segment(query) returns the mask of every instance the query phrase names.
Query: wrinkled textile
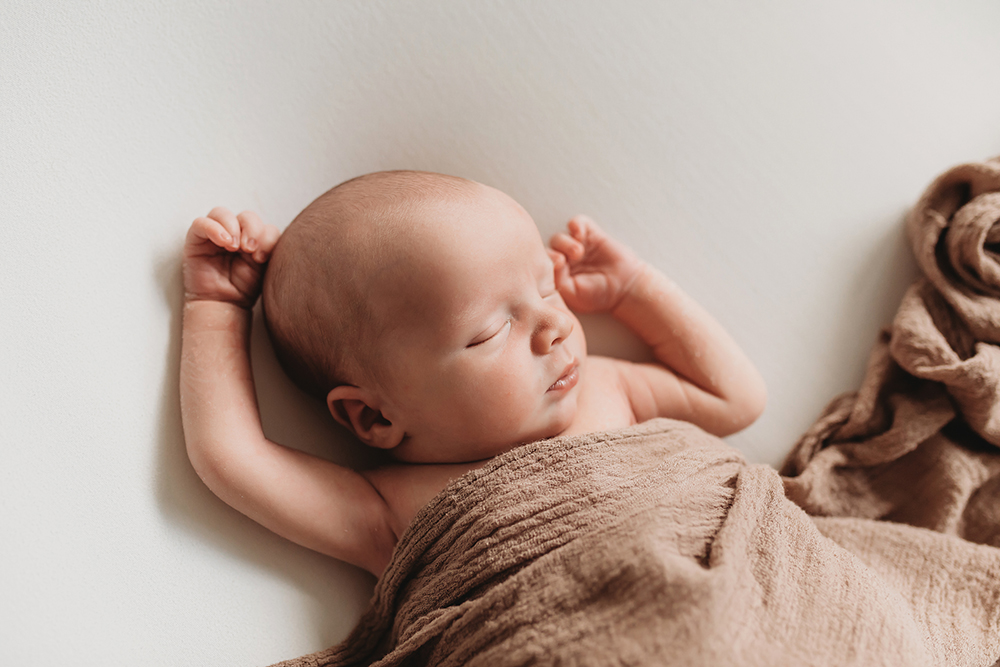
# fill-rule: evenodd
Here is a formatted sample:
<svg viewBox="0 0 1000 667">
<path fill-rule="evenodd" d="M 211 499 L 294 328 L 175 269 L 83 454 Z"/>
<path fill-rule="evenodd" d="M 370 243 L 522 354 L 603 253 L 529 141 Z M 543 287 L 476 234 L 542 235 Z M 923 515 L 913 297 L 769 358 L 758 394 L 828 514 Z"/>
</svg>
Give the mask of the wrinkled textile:
<svg viewBox="0 0 1000 667">
<path fill-rule="evenodd" d="M 672 420 L 654 420 L 622 431 L 548 440 L 519 448 L 452 483 L 419 514 L 405 534 L 367 612 L 352 635 L 339 647 L 287 663 L 286 667 L 366 664 L 483 666 L 544 665 L 847 665 L 984 665 L 1000 654 L 1000 551 L 922 529 L 860 519 L 813 519 L 785 497 L 780 476 L 768 466 L 748 466 L 730 446 L 690 425 Z"/>
<path fill-rule="evenodd" d="M 957 167 L 935 180 L 907 219 L 908 230 L 923 276 L 906 294 L 893 323 L 876 344 L 860 391 L 837 398 L 794 448 L 779 475 L 769 467 L 749 465 L 724 442 L 680 421 L 655 420 L 620 431 L 554 439 L 521 446 L 455 481 L 420 511 L 403 536 L 366 612 L 348 639 L 333 648 L 281 664 L 285 667 L 357 665 L 768 665 L 992 665 L 1000 654 L 1000 417 L 997 407 L 1000 372 L 1000 160 Z"/>
<path fill-rule="evenodd" d="M 907 217 L 907 230 L 922 276 L 905 294 L 891 327 L 883 331 L 871 354 L 866 376 L 859 391 L 836 398 L 797 444 L 783 466 L 788 496 L 813 515 L 874 518 L 920 526 L 985 544 L 1000 546 L 1000 368 L 1000 211 L 1000 158 L 988 162 L 958 166 L 936 179 Z"/>
</svg>

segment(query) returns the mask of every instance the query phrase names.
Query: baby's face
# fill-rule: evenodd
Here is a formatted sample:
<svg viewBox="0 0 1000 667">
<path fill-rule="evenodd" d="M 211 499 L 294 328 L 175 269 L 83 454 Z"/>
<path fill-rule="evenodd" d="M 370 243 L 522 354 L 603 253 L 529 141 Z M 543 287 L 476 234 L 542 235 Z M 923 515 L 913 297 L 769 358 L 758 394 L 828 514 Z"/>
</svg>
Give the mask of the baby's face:
<svg viewBox="0 0 1000 667">
<path fill-rule="evenodd" d="M 394 325 L 383 342 L 385 417 L 405 429 L 407 436 L 395 452 L 401 460 L 445 462 L 473 461 L 493 456 L 521 443 L 556 435 L 568 428 L 575 417 L 586 346 L 582 328 L 556 289 L 552 262 L 531 217 L 509 197 L 483 185 L 470 200 L 441 205 L 406 231 L 405 246 L 376 299 L 387 306 L 381 316 L 391 318 Z"/>
</svg>

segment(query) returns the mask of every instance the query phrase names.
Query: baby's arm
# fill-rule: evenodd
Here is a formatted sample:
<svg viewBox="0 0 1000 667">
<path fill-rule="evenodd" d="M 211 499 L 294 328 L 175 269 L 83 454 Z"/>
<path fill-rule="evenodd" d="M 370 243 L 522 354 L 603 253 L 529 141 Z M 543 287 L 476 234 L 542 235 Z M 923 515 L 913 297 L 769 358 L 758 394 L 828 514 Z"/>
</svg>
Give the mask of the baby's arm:
<svg viewBox="0 0 1000 667">
<path fill-rule="evenodd" d="M 728 435 L 748 426 L 762 413 L 766 400 L 766 389 L 759 373 L 733 340 L 713 318 L 662 273 L 636 257 L 630 250 L 607 235 L 589 218 L 578 216 L 569 222 L 567 232 L 557 234 L 551 239 L 552 256 L 556 266 L 557 283 L 567 305 L 578 312 L 609 312 L 633 331 L 651 348 L 659 364 L 649 364 L 622 362 L 618 367 L 637 422 L 659 416 L 689 421 L 716 435 Z"/>
<path fill-rule="evenodd" d="M 255 395 L 248 348 L 253 305 L 259 295 L 265 264 L 278 238 L 278 229 L 262 223 L 252 211 L 236 215 L 221 207 L 192 223 L 184 247 L 184 279 L 185 293 L 180 380 L 182 418 L 188 454 L 193 466 L 206 485 L 226 503 L 273 531 L 297 543 L 380 574 L 388 562 L 396 539 L 386 504 L 371 484 L 357 472 L 268 440 L 263 433 Z"/>
</svg>

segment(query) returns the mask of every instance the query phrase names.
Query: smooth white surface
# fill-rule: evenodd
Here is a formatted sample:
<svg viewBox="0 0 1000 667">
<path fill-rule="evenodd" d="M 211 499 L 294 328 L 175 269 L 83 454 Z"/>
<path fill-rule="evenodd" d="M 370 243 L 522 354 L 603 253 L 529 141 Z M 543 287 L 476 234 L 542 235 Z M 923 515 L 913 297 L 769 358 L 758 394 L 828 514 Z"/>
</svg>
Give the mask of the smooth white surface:
<svg viewBox="0 0 1000 667">
<path fill-rule="evenodd" d="M 180 245 L 189 221 L 218 204 L 253 209 L 282 227 L 317 194 L 348 177 L 379 169 L 414 168 L 459 174 L 497 186 L 524 204 L 547 236 L 578 211 L 588 213 L 671 275 L 724 323 L 759 366 L 770 387 L 770 405 L 757 425 L 730 440 L 755 461 L 777 462 L 831 397 L 858 384 L 875 333 L 888 321 L 914 269 L 900 227 L 904 213 L 934 176 L 953 164 L 1000 154 L 1000 4 L 985 1 L 707 2 L 196 2 L 8 3 L 0 4 L 0 343 L 0 423 L 4 440 L 0 479 L 0 664 L 262 665 L 325 647 L 345 636 L 368 600 L 373 580 L 361 572 L 281 541 L 220 503 L 201 485 L 185 458 L 177 398 Z M 320 407 L 305 400 L 278 371 L 265 337 L 257 335 L 253 348 L 267 431 L 276 439 L 352 461 Z M 622 344 L 599 323 L 589 322 L 592 349 L 614 349 Z"/>
</svg>

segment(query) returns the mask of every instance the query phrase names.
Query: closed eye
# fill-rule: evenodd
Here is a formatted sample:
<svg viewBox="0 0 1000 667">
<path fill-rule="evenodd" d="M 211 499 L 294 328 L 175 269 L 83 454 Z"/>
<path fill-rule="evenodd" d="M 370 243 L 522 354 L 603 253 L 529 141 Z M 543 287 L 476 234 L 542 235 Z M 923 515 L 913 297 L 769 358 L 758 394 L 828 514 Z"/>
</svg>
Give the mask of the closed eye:
<svg viewBox="0 0 1000 667">
<path fill-rule="evenodd" d="M 478 339 L 467 345 L 466 348 L 473 348 L 481 345 L 495 338 L 509 326 L 510 322 L 510 317 L 504 321 L 504 322 L 497 330 L 485 336 L 484 338 Z"/>
</svg>

